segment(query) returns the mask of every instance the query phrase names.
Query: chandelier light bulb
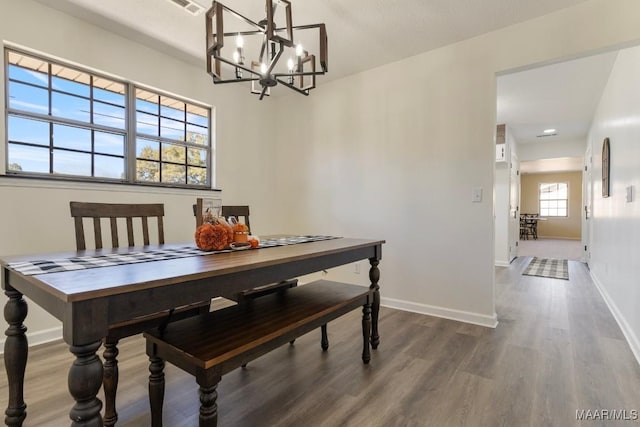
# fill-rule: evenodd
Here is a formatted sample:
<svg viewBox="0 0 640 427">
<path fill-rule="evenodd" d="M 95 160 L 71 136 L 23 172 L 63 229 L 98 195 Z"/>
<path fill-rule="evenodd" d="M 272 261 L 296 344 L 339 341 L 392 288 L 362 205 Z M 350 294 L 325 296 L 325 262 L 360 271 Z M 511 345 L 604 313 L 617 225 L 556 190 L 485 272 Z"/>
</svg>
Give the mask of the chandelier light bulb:
<svg viewBox="0 0 640 427">
<path fill-rule="evenodd" d="M 240 55 L 238 51 L 237 50 L 233 52 L 233 60 L 235 63 L 239 63 Z"/>
<path fill-rule="evenodd" d="M 266 64 L 265 63 L 261 63 L 260 68 L 261 73 L 264 74 L 266 73 L 268 68 Z"/>
<path fill-rule="evenodd" d="M 236 38 L 236 46 L 239 48 L 243 48 L 244 46 L 244 40 L 242 36 L 243 35 L 238 34 Z"/>
<path fill-rule="evenodd" d="M 294 60 L 291 58 L 289 58 L 287 63 L 288 69 L 291 72 L 293 72 L 295 63 L 294 64 Z"/>
<path fill-rule="evenodd" d="M 298 44 L 296 47 L 296 54 L 299 58 L 300 57 L 303 55 L 304 51 L 302 44 Z"/>
</svg>

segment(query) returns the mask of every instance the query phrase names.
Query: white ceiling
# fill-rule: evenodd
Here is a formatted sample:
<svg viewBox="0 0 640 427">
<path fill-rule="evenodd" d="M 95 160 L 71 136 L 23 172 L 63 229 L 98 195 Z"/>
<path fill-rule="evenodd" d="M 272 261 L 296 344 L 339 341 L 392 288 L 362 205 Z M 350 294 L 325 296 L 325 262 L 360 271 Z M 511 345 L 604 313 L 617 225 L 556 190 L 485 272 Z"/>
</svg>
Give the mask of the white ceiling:
<svg viewBox="0 0 640 427">
<path fill-rule="evenodd" d="M 556 141 L 585 140 L 596 109 L 617 55 L 617 51 L 592 56 L 501 76 L 497 79 L 497 123 L 506 123 L 519 144 Z M 557 136 L 539 138 L 543 131 L 551 128 L 557 130 Z"/>
<path fill-rule="evenodd" d="M 318 83 L 355 73 L 520 22 L 580 3 L 584 0 L 341 0 L 292 0 L 293 25 L 326 23 L 329 40 L 329 74 L 321 79 Z M 42 3 L 74 15 L 127 37 L 166 51 L 185 60 L 202 64 L 204 60 L 205 40 L 203 15 L 192 16 L 164 0 L 37 0 Z M 223 4 L 256 21 L 263 19 L 265 0 L 224 0 Z M 195 0 L 208 7 L 209 0 Z"/>
<path fill-rule="evenodd" d="M 582 157 L 567 157 L 563 158 L 544 159 L 522 162 L 520 165 L 520 171 L 522 174 L 545 173 L 557 172 L 580 171 L 583 169 L 584 162 Z"/>
</svg>

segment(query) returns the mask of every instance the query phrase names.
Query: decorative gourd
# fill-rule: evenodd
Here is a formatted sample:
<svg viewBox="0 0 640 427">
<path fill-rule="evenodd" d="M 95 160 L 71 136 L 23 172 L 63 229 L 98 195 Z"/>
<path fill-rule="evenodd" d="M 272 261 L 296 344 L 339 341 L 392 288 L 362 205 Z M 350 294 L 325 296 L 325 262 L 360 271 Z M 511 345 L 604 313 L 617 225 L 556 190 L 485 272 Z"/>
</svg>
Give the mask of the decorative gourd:
<svg viewBox="0 0 640 427">
<path fill-rule="evenodd" d="M 220 250 L 227 248 L 232 241 L 233 241 L 232 234 L 230 234 L 231 227 L 218 221 L 214 223 L 207 222 L 201 225 L 196 229 L 195 236 L 196 245 L 197 245 L 199 249 L 207 251 Z"/>
</svg>

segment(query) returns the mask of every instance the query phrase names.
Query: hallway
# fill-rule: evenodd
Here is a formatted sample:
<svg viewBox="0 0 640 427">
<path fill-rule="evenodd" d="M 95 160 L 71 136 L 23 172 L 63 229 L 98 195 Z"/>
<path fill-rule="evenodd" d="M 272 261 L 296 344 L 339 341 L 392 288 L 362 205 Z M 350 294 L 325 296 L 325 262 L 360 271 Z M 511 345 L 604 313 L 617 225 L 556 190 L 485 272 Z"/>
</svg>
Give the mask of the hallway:
<svg viewBox="0 0 640 427">
<path fill-rule="evenodd" d="M 558 239 L 552 239 L 540 238 L 536 240 L 519 240 L 518 247 L 518 257 L 537 257 L 561 259 L 580 261 L 583 255 L 582 244 L 580 240 Z"/>
</svg>

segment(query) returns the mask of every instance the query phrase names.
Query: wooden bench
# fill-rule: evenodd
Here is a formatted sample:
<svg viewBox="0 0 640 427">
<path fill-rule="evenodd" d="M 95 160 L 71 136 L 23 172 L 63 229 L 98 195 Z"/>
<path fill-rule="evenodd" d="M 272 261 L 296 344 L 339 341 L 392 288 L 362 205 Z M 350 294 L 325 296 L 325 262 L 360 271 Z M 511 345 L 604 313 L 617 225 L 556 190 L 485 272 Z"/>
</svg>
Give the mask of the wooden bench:
<svg viewBox="0 0 640 427">
<path fill-rule="evenodd" d="M 370 362 L 371 304 L 373 300 L 370 288 L 341 283 L 321 280 L 306 285 L 247 301 L 246 303 L 211 312 L 200 316 L 171 323 L 163 330 L 157 328 L 146 332 L 147 350 L 151 363 L 150 367 L 149 390 L 153 427 L 162 427 L 162 407 L 164 395 L 164 364 L 165 360 L 194 375 L 199 386 L 200 401 L 199 426 L 217 426 L 217 386 L 223 375 L 260 356 L 288 342 L 317 328 L 322 327 L 321 349 L 328 350 L 326 323 L 363 305 L 362 329 L 363 335 L 363 346 L 362 359 L 365 364 Z"/>
</svg>

